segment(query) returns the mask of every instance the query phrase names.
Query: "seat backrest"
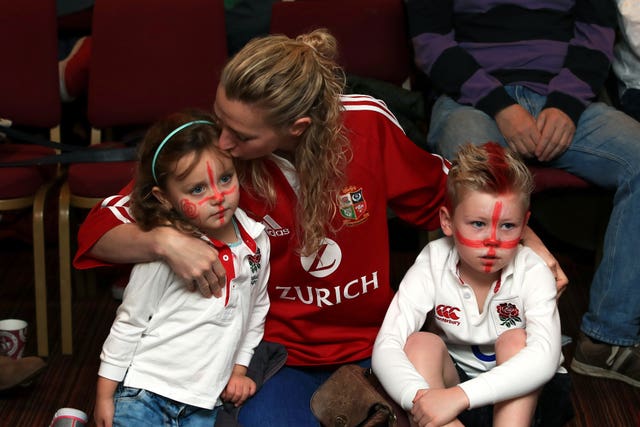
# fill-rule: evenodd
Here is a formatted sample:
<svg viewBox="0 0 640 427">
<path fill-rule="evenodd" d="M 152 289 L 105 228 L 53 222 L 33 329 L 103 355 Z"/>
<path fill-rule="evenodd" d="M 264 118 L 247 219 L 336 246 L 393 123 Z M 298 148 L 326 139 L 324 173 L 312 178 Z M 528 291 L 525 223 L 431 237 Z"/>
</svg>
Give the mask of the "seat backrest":
<svg viewBox="0 0 640 427">
<path fill-rule="evenodd" d="M 169 1 L 143 0 L 96 0 L 93 11 L 92 38 L 88 94 L 88 117 L 92 126 L 96 128 L 131 125 L 148 125 L 166 114 L 185 108 L 200 108 L 211 111 L 220 72 L 227 58 L 226 36 L 223 0 L 191 0 Z"/>
<path fill-rule="evenodd" d="M 58 75 L 56 0 L 32 1 L 25 2 L 6 0 L 0 0 L 0 38 L 1 42 L 0 71 L 0 118 L 10 119 L 14 124 L 42 128 L 53 128 L 59 124 L 61 112 Z"/>
<path fill-rule="evenodd" d="M 538 166 L 530 165 L 529 168 L 534 178 L 535 185 L 534 194 L 540 193 L 551 190 L 581 190 L 593 188 L 592 184 L 585 180 L 564 170 L 550 167 Z"/>
<path fill-rule="evenodd" d="M 272 7 L 270 32 L 294 37 L 320 27 L 326 28 L 337 38 L 339 53 L 338 62 L 348 73 L 401 85 L 406 81 L 410 74 L 411 54 L 406 23 L 404 0 L 304 0 L 275 2 Z"/>
</svg>

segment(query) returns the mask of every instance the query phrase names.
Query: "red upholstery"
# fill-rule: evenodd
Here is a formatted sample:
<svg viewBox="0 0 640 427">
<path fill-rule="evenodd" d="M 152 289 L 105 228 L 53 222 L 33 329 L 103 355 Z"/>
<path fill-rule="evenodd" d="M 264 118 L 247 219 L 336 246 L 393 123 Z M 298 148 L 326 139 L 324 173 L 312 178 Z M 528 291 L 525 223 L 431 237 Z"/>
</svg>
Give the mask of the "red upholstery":
<svg viewBox="0 0 640 427">
<path fill-rule="evenodd" d="M 304 1 L 285 1 L 273 3 L 270 32 L 283 34 L 293 37 L 321 27 L 328 28 L 338 41 L 339 56 L 338 61 L 348 73 L 394 83 L 400 85 L 409 77 L 411 58 L 403 0 L 357 0 L 341 1 L 308 0 Z"/>
<path fill-rule="evenodd" d="M 75 196 L 91 198 L 101 198 L 109 195 L 116 194 L 134 177 L 135 169 L 135 162 L 129 162 L 89 163 L 78 163 L 69 168 L 67 179 L 69 187 Z"/>
<path fill-rule="evenodd" d="M 93 12 L 92 34 L 93 42 L 90 67 L 88 109 L 89 120 L 94 127 L 99 128 L 125 124 L 149 124 L 164 115 L 185 107 L 198 107 L 208 110 L 212 108 L 220 72 L 227 58 L 226 37 L 223 2 L 214 0 L 188 0 L 174 1 L 138 0 L 97 0 Z"/>
<path fill-rule="evenodd" d="M 196 107 L 208 110 L 212 108 L 220 72 L 227 58 L 223 2 L 219 1 L 195 0 L 176 2 L 158 2 L 154 0 L 97 0 L 93 9 L 92 40 L 88 95 L 88 117 L 92 126 L 99 129 L 114 127 L 142 125 L 146 127 L 164 115 L 188 107 Z M 74 164 L 69 167 L 68 176 L 69 188 L 73 195 L 98 198 L 114 194 L 133 177 L 134 162 Z"/>
<path fill-rule="evenodd" d="M 169 1 L 143 0 L 96 0 L 93 11 L 90 66 L 88 92 L 88 119 L 94 130 L 147 127 L 165 115 L 186 108 L 201 108 L 211 112 L 221 71 L 227 58 L 226 34 L 223 2 L 219 0 L 191 0 Z M 67 182 L 62 185 L 59 199 L 60 278 L 62 322 L 62 354 L 72 354 L 71 283 L 71 247 L 69 217 L 69 207 L 89 208 L 103 198 L 117 192 L 133 177 L 135 166 L 133 162 L 77 163 L 69 166 Z M 94 149 L 100 149 L 115 142 L 95 142 Z"/>
<path fill-rule="evenodd" d="M 35 128 L 53 139 L 59 140 L 59 126 L 61 115 L 58 75 L 56 0 L 43 0 L 31 2 L 23 2 L 11 0 L 0 0 L 0 39 L 1 43 L 0 70 L 0 117 L 10 119 L 15 127 L 31 130 Z M 48 356 L 47 302 L 44 219 L 44 207 L 48 191 L 54 183 L 57 166 L 41 167 L 0 168 L 0 212 L 32 208 L 32 232 L 33 246 L 37 348 L 39 356 Z M 52 150 L 35 146 L 0 142 L 0 161 L 17 161 L 52 154 Z"/>
<path fill-rule="evenodd" d="M 593 185 L 587 181 L 564 170 L 547 167 L 537 166 L 528 166 L 534 177 L 535 185 L 534 194 L 549 190 L 568 189 L 586 189 L 592 187 Z"/>
<path fill-rule="evenodd" d="M 58 17 L 58 28 L 61 33 L 69 33 L 86 35 L 90 34 L 93 9 L 92 7 Z"/>
<path fill-rule="evenodd" d="M 34 2 L 32 8 L 22 2 L 1 0 L 0 5 L 0 35 L 2 56 L 0 68 L 0 117 L 11 119 L 14 123 L 51 129 L 59 124 L 61 111 L 59 93 L 57 61 L 57 29 L 55 19 L 55 1 L 51 0 Z"/>
<path fill-rule="evenodd" d="M 57 167 L 56 165 L 49 165 L 45 166 L 38 166 L 7 168 L 0 169 L 0 199 L 6 199 L 33 196 L 42 185 L 51 181 L 55 178 Z M 46 156 L 55 154 L 55 150 L 44 147 L 18 144 L 0 143 L 0 161 L 7 162 L 22 161 Z"/>
</svg>

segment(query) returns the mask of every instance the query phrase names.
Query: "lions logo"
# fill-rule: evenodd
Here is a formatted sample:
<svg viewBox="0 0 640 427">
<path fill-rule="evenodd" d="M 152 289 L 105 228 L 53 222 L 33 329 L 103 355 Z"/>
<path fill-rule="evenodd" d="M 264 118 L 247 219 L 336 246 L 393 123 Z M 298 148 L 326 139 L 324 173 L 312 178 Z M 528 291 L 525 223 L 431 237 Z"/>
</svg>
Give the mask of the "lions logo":
<svg viewBox="0 0 640 427">
<path fill-rule="evenodd" d="M 368 218 L 369 214 L 367 203 L 364 197 L 362 188 L 358 188 L 354 186 L 348 186 L 343 189 L 341 194 L 338 196 L 339 208 L 340 213 L 343 218 L 344 225 L 353 226 L 363 222 Z"/>
</svg>

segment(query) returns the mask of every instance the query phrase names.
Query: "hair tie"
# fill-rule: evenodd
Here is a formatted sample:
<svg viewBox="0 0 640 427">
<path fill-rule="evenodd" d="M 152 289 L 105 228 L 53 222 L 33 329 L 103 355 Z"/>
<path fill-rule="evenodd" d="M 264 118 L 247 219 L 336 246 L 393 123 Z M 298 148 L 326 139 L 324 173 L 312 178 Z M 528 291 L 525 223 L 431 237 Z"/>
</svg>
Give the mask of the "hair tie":
<svg viewBox="0 0 640 427">
<path fill-rule="evenodd" d="M 183 124 L 175 129 L 166 136 L 159 145 L 156 150 L 153 157 L 152 164 L 152 174 L 155 182 L 158 184 L 158 181 L 156 176 L 155 167 L 157 158 L 160 152 L 164 146 L 175 134 L 188 127 L 197 124 L 205 124 L 216 125 L 212 122 L 207 120 L 195 120 Z"/>
</svg>

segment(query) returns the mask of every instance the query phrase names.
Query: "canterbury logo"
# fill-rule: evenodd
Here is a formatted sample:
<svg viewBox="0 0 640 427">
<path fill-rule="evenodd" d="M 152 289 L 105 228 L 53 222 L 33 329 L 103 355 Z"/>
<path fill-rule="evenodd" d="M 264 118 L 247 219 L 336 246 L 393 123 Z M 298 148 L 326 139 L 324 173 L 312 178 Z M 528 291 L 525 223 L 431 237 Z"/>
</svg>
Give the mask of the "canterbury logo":
<svg viewBox="0 0 640 427">
<path fill-rule="evenodd" d="M 436 313 L 439 317 L 451 320 L 459 320 L 459 316 L 455 313 L 461 310 L 460 309 L 456 307 L 444 305 L 438 305 L 436 308 Z"/>
<path fill-rule="evenodd" d="M 265 230 L 268 235 L 272 237 L 276 237 L 285 236 L 290 234 L 290 229 L 281 227 L 273 218 L 266 214 L 262 221 L 265 226 Z"/>
</svg>

